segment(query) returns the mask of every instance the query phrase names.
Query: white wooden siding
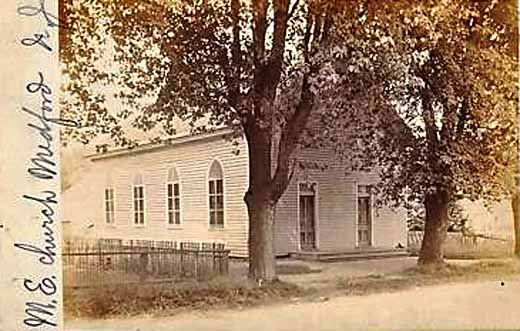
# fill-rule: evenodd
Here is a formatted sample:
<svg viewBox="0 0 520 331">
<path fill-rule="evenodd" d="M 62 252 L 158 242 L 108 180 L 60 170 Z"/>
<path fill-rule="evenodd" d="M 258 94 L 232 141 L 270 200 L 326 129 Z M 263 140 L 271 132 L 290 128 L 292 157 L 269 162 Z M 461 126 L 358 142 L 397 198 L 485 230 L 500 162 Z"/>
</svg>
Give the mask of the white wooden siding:
<svg viewBox="0 0 520 331">
<path fill-rule="evenodd" d="M 65 231 L 64 236 L 73 238 L 77 237 L 92 238 L 99 236 L 101 230 L 104 226 L 105 219 L 104 210 L 104 195 L 99 194 L 99 186 L 104 190 L 105 186 L 105 180 L 100 180 L 101 176 L 91 171 L 89 171 L 76 181 L 74 185 L 61 194 L 62 203 L 60 211 L 61 218 L 65 224 L 63 228 Z M 119 215 L 116 210 L 115 217 L 116 222 Z"/>
<path fill-rule="evenodd" d="M 374 245 L 378 247 L 389 248 L 395 248 L 399 243 L 405 247 L 407 243 L 406 215 L 406 211 L 403 208 L 393 209 L 387 206 L 382 207 L 374 210 L 373 225 L 373 231 Z"/>
<path fill-rule="evenodd" d="M 316 192 L 317 200 L 316 238 L 317 250 L 337 250 L 354 247 L 355 243 L 355 207 L 356 199 L 353 188 L 354 182 L 344 174 L 344 168 L 331 163 L 327 170 L 300 170 L 294 176 L 288 188 L 277 205 L 276 218 L 276 250 L 278 255 L 284 255 L 299 250 L 299 215 L 298 211 L 299 201 L 297 185 L 299 181 L 317 182 Z M 308 160 L 317 159 L 324 161 L 331 158 L 326 153 L 318 151 L 308 151 L 300 155 Z"/>
<path fill-rule="evenodd" d="M 317 250 L 332 251 L 354 249 L 357 244 L 357 185 L 368 185 L 377 183 L 378 177 L 377 172 L 346 174 L 345 166 L 335 161 L 329 152 L 322 150 L 307 150 L 301 153 L 300 157 L 309 161 L 314 160 L 323 162 L 329 166 L 327 170 L 309 169 L 300 171 L 295 174 L 287 190 L 278 203 L 276 214 L 276 251 L 278 255 L 285 255 L 293 251 L 299 250 L 299 220 L 298 205 L 299 207 L 297 183 L 302 180 L 306 180 L 317 183 L 317 217 L 316 221 L 317 237 Z M 385 206 L 377 211 L 373 210 L 372 234 L 374 247 L 395 247 L 396 243 L 406 244 L 406 230 L 405 213 L 403 209 L 393 210 Z"/>
<path fill-rule="evenodd" d="M 224 242 L 234 255 L 243 256 L 247 255 L 247 236 L 248 232 L 247 211 L 243 199 L 248 183 L 247 149 L 243 140 L 239 143 L 240 155 L 232 154 L 233 145 L 219 136 L 140 153 L 133 153 L 110 158 L 104 158 L 93 162 L 92 173 L 100 175 L 111 170 L 116 196 L 115 206 L 116 218 L 114 225 L 104 225 L 102 209 L 104 185 L 97 180 L 96 189 L 100 194 L 93 194 L 95 214 L 102 229 L 98 231 L 98 236 L 114 238 L 122 238 L 187 241 L 215 241 Z M 209 220 L 207 176 L 210 165 L 215 159 L 221 163 L 224 174 L 224 228 L 210 228 Z M 174 166 L 180 181 L 182 218 L 180 226 L 172 227 L 167 225 L 166 202 L 166 184 L 168 177 L 168 170 Z M 145 227 L 135 226 L 133 222 L 132 178 L 136 172 L 142 173 L 145 190 Z M 74 218 L 85 218 L 77 214 Z"/>
<path fill-rule="evenodd" d="M 89 230 L 94 236 L 109 238 L 190 241 L 223 241 L 234 256 L 247 256 L 248 234 L 248 214 L 243 198 L 248 186 L 249 174 L 247 145 L 243 139 L 238 142 L 239 156 L 233 154 L 234 146 L 220 136 L 212 136 L 169 146 L 147 150 L 143 152 L 120 153 L 94 161 L 90 171 L 82 180 L 64 193 L 64 216 L 81 230 L 87 221 L 95 223 L 94 230 Z M 357 184 L 372 184 L 379 180 L 376 173 L 345 174 L 345 166 L 334 161 L 329 152 L 322 150 L 307 150 L 299 154 L 300 158 L 325 162 L 329 166 L 327 170 L 310 169 L 298 171 L 278 203 L 276 210 L 275 231 L 275 249 L 277 256 L 300 250 L 298 182 L 307 180 L 316 183 L 317 232 L 316 243 L 318 249 L 326 251 L 352 249 L 356 247 L 357 223 Z M 407 242 L 404 213 L 392 211 L 386 207 L 373 214 L 373 242 L 375 246 L 388 247 Z M 224 174 L 224 228 L 209 228 L 208 177 L 209 167 L 214 160 L 220 161 Z M 168 171 L 174 167 L 179 177 L 181 196 L 181 226 L 171 226 L 167 224 L 166 185 L 168 179 Z M 132 177 L 137 173 L 142 173 L 145 190 L 145 226 L 139 227 L 133 224 Z M 107 173 L 111 176 L 112 186 L 115 190 L 115 224 L 106 224 L 104 217 L 104 193 Z"/>
</svg>

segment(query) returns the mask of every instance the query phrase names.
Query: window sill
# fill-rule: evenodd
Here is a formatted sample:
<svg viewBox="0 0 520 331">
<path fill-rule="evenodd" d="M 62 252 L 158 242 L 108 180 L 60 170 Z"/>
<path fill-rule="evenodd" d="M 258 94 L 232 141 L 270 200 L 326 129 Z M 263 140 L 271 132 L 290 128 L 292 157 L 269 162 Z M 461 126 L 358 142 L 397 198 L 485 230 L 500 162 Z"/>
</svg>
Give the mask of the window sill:
<svg viewBox="0 0 520 331">
<path fill-rule="evenodd" d="M 147 227 L 143 224 L 134 224 L 133 227 L 136 228 L 144 228 Z"/>
<path fill-rule="evenodd" d="M 221 231 L 225 230 L 224 226 L 222 225 L 218 226 L 214 225 L 210 225 L 209 228 L 210 231 Z"/>
<path fill-rule="evenodd" d="M 168 224 L 167 227 L 168 230 L 182 230 L 183 228 L 181 224 L 177 225 L 174 225 Z"/>
</svg>

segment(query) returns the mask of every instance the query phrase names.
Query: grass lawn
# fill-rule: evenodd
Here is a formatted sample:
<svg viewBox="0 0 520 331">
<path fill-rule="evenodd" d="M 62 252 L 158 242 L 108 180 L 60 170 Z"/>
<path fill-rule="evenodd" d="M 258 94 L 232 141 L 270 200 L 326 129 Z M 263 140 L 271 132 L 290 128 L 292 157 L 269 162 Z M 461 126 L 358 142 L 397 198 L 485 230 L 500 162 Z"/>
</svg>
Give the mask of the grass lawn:
<svg viewBox="0 0 520 331">
<path fill-rule="evenodd" d="M 354 295 L 364 295 L 374 293 L 398 291 L 414 287 L 435 285 L 453 282 L 468 282 L 482 280 L 489 280 L 505 278 L 520 273 L 520 263 L 515 260 L 489 260 L 491 261 L 479 262 L 463 265 L 448 262 L 442 267 L 432 270 L 427 270 L 416 267 L 397 273 L 382 275 L 372 275 L 365 277 L 339 279 L 336 285 L 341 294 Z"/>
<path fill-rule="evenodd" d="M 151 315 L 158 316 L 171 315 L 184 310 L 203 310 L 232 308 L 236 309 L 253 306 L 286 302 L 323 300 L 331 296 L 362 295 L 384 292 L 398 291 L 417 286 L 426 286 L 452 282 L 466 282 L 487 279 L 499 279 L 519 273 L 519 263 L 515 260 L 492 260 L 463 265 L 450 263 L 437 270 L 422 270 L 415 267 L 398 272 L 383 274 L 373 274 L 366 276 L 358 276 L 339 277 L 329 281 L 326 287 L 315 288 L 298 286 L 292 283 L 280 281 L 266 284 L 258 284 L 242 279 L 221 278 L 205 282 L 196 282 L 168 283 L 132 286 L 114 286 L 92 289 L 65 290 L 64 310 L 66 318 L 104 318 L 141 315 Z M 302 277 L 310 277 L 321 271 L 297 264 L 289 266 L 283 266 L 278 269 L 278 273 L 291 275 L 298 274 Z"/>
<path fill-rule="evenodd" d="M 218 308 L 237 308 L 283 301 L 294 296 L 305 296 L 309 291 L 292 284 L 281 282 L 260 285 L 246 280 L 239 281 L 224 278 L 201 282 L 166 283 L 154 284 L 109 286 L 86 289 L 70 289 L 65 291 L 64 300 L 64 310 L 66 318 L 106 318 L 118 316 L 131 316 L 143 314 L 158 315 L 170 315 L 186 309 L 197 310 L 204 310 Z"/>
</svg>

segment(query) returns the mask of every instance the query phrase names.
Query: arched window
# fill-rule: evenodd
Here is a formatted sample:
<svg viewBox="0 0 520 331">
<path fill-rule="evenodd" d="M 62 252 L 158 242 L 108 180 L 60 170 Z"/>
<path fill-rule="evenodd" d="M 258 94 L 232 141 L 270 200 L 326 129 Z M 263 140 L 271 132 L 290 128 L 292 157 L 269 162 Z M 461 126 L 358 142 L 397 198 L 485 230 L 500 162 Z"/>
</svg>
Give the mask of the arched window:
<svg viewBox="0 0 520 331">
<path fill-rule="evenodd" d="M 133 181 L 133 193 L 134 225 L 144 225 L 145 221 L 145 196 L 143 179 L 141 174 L 135 174 Z"/>
<path fill-rule="evenodd" d="M 114 224 L 115 222 L 115 190 L 113 186 L 112 179 L 110 175 L 107 175 L 105 182 L 104 200 L 105 212 L 105 220 L 107 224 Z"/>
<path fill-rule="evenodd" d="M 208 180 L 209 192 L 209 204 L 210 222 L 210 226 L 215 227 L 224 227 L 224 198 L 223 175 L 223 171 L 221 166 L 218 161 L 214 161 L 211 165 L 209 172 Z"/>
<path fill-rule="evenodd" d="M 173 168 L 169 170 L 168 175 L 166 188 L 167 192 L 167 209 L 168 225 L 180 225 L 181 221 L 180 205 L 181 203 L 180 182 L 178 174 L 176 170 Z"/>
</svg>

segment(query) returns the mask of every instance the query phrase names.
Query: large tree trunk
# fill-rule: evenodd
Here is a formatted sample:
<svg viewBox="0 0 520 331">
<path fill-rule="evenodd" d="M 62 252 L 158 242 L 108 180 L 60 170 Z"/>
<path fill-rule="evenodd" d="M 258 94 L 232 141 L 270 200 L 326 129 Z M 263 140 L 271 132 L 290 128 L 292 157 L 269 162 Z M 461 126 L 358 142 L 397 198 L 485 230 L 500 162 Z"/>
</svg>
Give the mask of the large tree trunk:
<svg viewBox="0 0 520 331">
<path fill-rule="evenodd" d="M 275 263 L 274 230 L 274 217 L 276 201 L 272 200 L 270 185 L 271 177 L 271 136 L 268 130 L 257 128 L 252 128 L 248 133 L 250 182 L 248 191 L 244 198 L 248 209 L 249 219 L 249 278 L 258 281 L 272 281 L 276 279 Z"/>
<path fill-rule="evenodd" d="M 271 2 L 274 13 L 270 52 L 266 52 L 266 41 L 269 24 L 268 13 L 270 2 L 266 0 L 253 0 L 253 52 L 254 56 L 253 103 L 252 111 L 243 114 L 242 121 L 249 148 L 249 188 L 244 199 L 248 207 L 249 219 L 249 277 L 256 280 L 272 281 L 276 279 L 274 236 L 274 217 L 276 203 L 286 189 L 291 177 L 291 157 L 298 143 L 299 137 L 304 129 L 313 105 L 313 96 L 310 92 L 309 74 L 304 78 L 301 95 L 297 108 L 292 116 L 287 119 L 287 125 L 283 128 L 278 146 L 278 154 L 273 163 L 271 161 L 273 125 L 278 121 L 275 101 L 277 88 L 283 71 L 285 45 L 289 16 L 289 0 L 279 0 Z M 239 1 L 233 7 L 234 21 L 238 23 Z M 238 40 L 238 24 L 233 31 L 236 40 Z M 239 50 L 236 46 L 234 58 L 239 58 Z M 276 164 L 273 176 L 271 167 Z M 318 41 L 318 34 L 314 38 Z"/>
<path fill-rule="evenodd" d="M 514 254 L 519 257 L 520 257 L 520 215 L 518 214 L 519 200 L 518 194 L 518 190 L 519 189 L 515 188 L 517 191 L 514 192 L 511 201 L 511 205 L 513 213 L 514 225 L 515 243 Z"/>
<path fill-rule="evenodd" d="M 449 199 L 446 193 L 439 191 L 437 193 L 431 194 L 426 196 L 425 201 L 426 216 L 425 223 L 425 230 L 419 257 L 419 265 L 426 266 L 436 266 L 444 264 L 443 251 L 443 245 L 447 235 L 448 219 Z"/>
<path fill-rule="evenodd" d="M 247 204 L 249 216 L 249 278 L 258 281 L 272 281 L 276 280 L 275 259 L 274 230 L 274 224 L 275 204 L 266 200 L 252 198 Z"/>
</svg>

